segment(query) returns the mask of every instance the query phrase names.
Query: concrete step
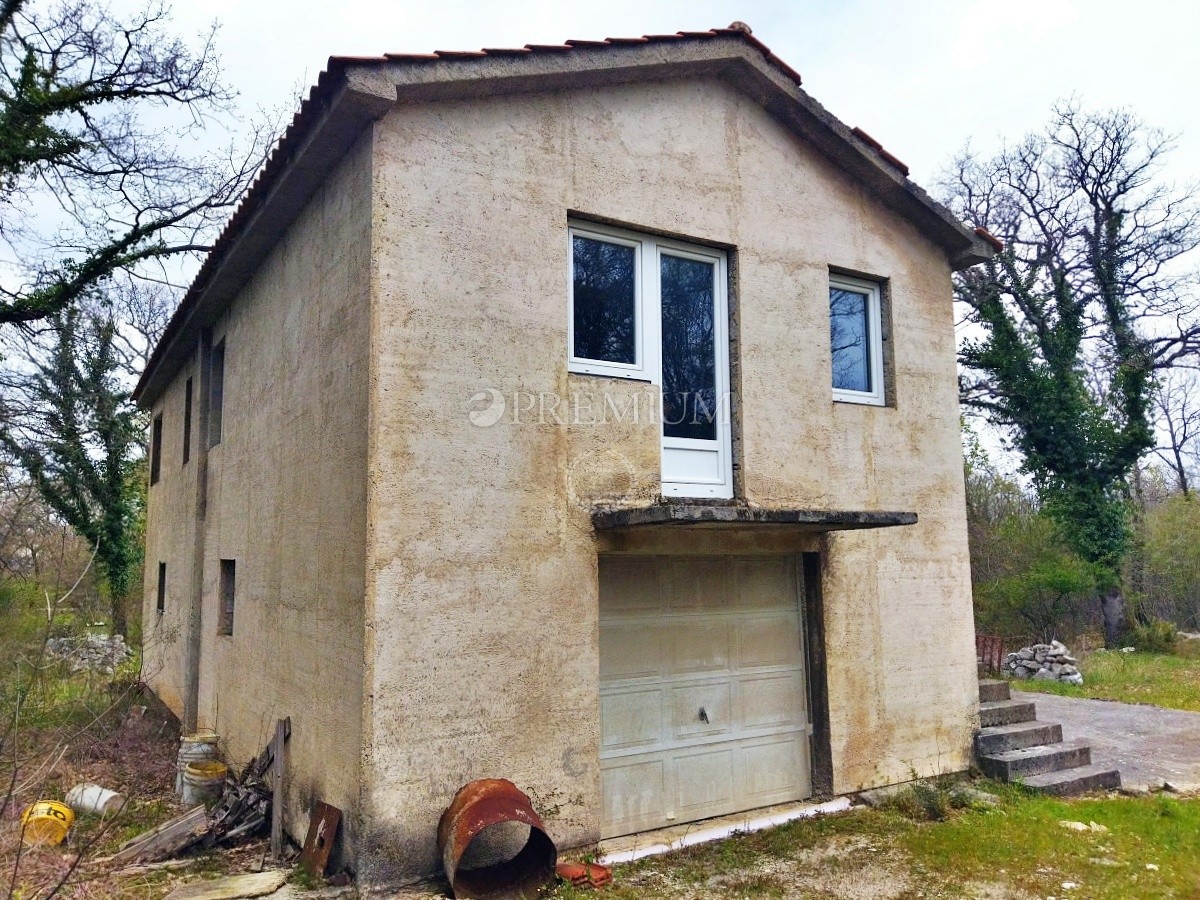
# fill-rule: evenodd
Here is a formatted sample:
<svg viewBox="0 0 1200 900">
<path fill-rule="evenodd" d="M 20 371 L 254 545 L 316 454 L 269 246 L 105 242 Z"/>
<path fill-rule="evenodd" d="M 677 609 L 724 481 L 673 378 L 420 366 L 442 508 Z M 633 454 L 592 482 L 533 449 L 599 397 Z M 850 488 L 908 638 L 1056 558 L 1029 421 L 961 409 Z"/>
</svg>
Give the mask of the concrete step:
<svg viewBox="0 0 1200 900">
<path fill-rule="evenodd" d="M 1025 786 L 1046 794 L 1057 796 L 1068 796 L 1092 791 L 1120 789 L 1121 777 L 1119 771 L 1103 764 L 1096 764 L 1030 776 L 1022 780 Z"/>
<path fill-rule="evenodd" d="M 979 768 L 988 776 L 1010 783 L 1017 778 L 1027 778 L 1036 775 L 1091 765 L 1091 747 L 1083 742 L 1075 741 L 1003 751 L 994 754 L 982 755 L 978 758 Z"/>
<path fill-rule="evenodd" d="M 984 702 L 980 704 L 980 717 L 981 727 L 985 728 L 1031 721 L 1035 720 L 1036 714 L 1035 703 L 1023 700 L 1007 700 L 1005 701 Z"/>
<path fill-rule="evenodd" d="M 981 702 L 997 702 L 1011 699 L 1009 683 L 1003 680 L 989 679 L 980 679 L 979 684 L 979 696 Z"/>
<path fill-rule="evenodd" d="M 976 755 L 990 755 L 1006 751 L 1023 749 L 1034 746 L 1060 743 L 1063 739 L 1061 724 L 1033 721 L 992 727 L 983 728 L 976 736 Z"/>
</svg>

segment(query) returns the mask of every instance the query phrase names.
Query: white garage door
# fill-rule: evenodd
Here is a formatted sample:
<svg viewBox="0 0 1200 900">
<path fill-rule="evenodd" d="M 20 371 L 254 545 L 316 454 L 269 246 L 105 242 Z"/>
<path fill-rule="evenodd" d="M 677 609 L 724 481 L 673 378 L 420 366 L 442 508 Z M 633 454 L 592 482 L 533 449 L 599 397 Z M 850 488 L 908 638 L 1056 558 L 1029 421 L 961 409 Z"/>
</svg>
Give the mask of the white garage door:
<svg viewBox="0 0 1200 900">
<path fill-rule="evenodd" d="M 602 836 L 609 837 L 805 798 L 811 793 L 798 575 L 795 557 L 721 557 L 605 556 L 600 559 L 600 610 L 601 760 L 603 803 Z"/>
</svg>

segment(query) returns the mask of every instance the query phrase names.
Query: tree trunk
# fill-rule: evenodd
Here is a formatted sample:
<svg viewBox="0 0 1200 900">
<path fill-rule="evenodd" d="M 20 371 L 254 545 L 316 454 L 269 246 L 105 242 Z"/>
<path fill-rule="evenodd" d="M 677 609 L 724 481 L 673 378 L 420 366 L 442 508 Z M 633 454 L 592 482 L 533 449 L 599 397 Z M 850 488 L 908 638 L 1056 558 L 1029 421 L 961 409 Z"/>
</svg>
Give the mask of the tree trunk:
<svg viewBox="0 0 1200 900">
<path fill-rule="evenodd" d="M 125 593 L 110 589 L 110 604 L 111 608 L 110 635 L 120 635 L 124 637 L 128 637 L 127 608 L 127 599 Z"/>
<path fill-rule="evenodd" d="M 1104 624 L 1106 648 L 1117 649 L 1120 645 L 1128 629 L 1127 612 L 1127 603 L 1120 586 L 1114 586 L 1105 590 L 1100 597 L 1100 601 Z"/>
</svg>

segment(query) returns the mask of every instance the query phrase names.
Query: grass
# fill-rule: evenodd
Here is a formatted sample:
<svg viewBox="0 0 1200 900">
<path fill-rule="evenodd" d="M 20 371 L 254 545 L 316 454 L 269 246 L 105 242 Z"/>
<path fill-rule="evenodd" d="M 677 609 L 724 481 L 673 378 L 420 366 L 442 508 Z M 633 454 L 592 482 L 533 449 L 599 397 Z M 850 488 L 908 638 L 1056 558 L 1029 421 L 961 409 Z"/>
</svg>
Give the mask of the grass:
<svg viewBox="0 0 1200 900">
<path fill-rule="evenodd" d="M 1129 898 L 1200 898 L 1200 799 L 1105 797 L 1066 801 L 1034 795 L 1018 787 L 984 783 L 1001 801 L 994 807 L 949 808 L 944 819 L 931 821 L 921 812 L 916 821 L 901 810 L 923 810 L 929 802 L 905 803 L 902 797 L 885 809 L 858 809 L 846 814 L 790 823 L 782 827 L 616 867 L 613 886 L 604 893 L 614 900 L 669 898 L 763 898 L 872 897 L 912 900 L 919 898 L 1084 898 L 1114 900 Z M 1060 821 L 1096 822 L 1108 831 L 1075 832 L 1060 826 Z M 596 895 L 563 885 L 552 896 L 558 900 L 577 900 Z"/>
<path fill-rule="evenodd" d="M 1200 641 L 1180 641 L 1180 654 L 1167 654 L 1136 652 L 1094 652 L 1081 657 L 1079 667 L 1084 676 L 1084 685 L 1077 686 L 1056 682 L 1022 680 L 1018 682 L 1021 689 L 1069 696 L 1147 704 L 1168 708 L 1200 712 Z"/>
</svg>

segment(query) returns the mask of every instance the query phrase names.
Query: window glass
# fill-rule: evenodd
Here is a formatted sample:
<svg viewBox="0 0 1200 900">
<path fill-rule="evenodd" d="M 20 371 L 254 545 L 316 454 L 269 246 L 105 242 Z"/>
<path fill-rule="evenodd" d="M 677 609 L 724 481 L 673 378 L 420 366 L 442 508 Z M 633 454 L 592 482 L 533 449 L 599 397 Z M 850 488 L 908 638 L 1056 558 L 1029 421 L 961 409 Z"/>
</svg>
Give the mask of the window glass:
<svg viewBox="0 0 1200 900">
<path fill-rule="evenodd" d="M 712 263 L 663 254 L 660 259 L 662 318 L 662 362 L 663 436 L 709 440 L 715 439 L 717 409 L 714 333 L 714 267 Z"/>
<path fill-rule="evenodd" d="M 636 341 L 636 277 L 635 248 L 576 235 L 573 239 L 573 355 L 577 358 L 633 365 L 637 364 Z"/>
<path fill-rule="evenodd" d="M 867 294 L 838 287 L 830 287 L 830 313 L 833 383 L 834 389 L 869 393 L 873 391 L 870 349 L 870 314 L 869 298 Z"/>
</svg>

